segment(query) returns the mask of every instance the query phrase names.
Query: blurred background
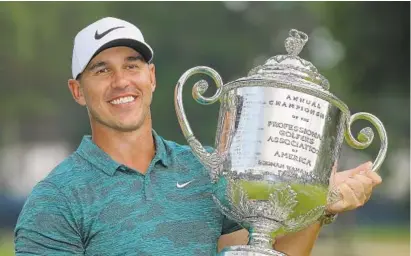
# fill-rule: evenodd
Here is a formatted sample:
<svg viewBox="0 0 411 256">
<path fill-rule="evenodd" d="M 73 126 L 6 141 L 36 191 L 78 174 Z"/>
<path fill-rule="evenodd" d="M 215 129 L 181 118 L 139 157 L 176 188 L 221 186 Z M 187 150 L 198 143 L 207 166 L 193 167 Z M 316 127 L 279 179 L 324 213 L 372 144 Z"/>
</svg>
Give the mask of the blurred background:
<svg viewBox="0 0 411 256">
<path fill-rule="evenodd" d="M 0 255 L 13 255 L 13 229 L 25 199 L 35 184 L 42 179 L 61 161 L 77 148 L 83 135 L 90 133 L 86 110 L 72 100 L 67 85 L 71 72 L 71 56 L 74 37 L 81 28 L 105 16 L 119 17 L 135 24 L 142 30 L 147 42 L 153 47 L 157 76 L 157 86 L 152 107 L 155 130 L 165 138 L 185 143 L 176 118 L 173 100 L 175 83 L 188 68 L 201 65 L 210 66 L 219 72 L 225 83 L 244 76 L 254 67 L 263 63 L 271 56 L 285 54 L 284 41 L 291 27 L 303 31 L 311 37 L 300 56 L 312 62 L 331 83 L 330 91 L 346 103 L 353 114 L 362 111 L 373 113 L 384 123 L 389 137 L 389 148 L 386 160 L 380 171 L 384 181 L 376 190 L 371 200 L 361 209 L 341 215 L 336 223 L 323 230 L 312 255 L 409 255 L 410 175 L 410 2 L 133 2 L 0 2 L 0 28 L 2 32 L 0 46 Z M 212 145 L 214 141 L 219 105 L 201 106 L 191 98 L 191 88 L 186 88 L 184 97 L 187 114 L 194 132 L 204 144 Z M 341 169 L 351 168 L 365 161 L 374 159 L 380 147 L 378 136 L 367 150 L 354 150 L 345 145 L 340 160 Z M 358 120 L 352 129 L 357 132 L 369 124 Z M 213 87 L 208 93 L 213 94 Z"/>
</svg>

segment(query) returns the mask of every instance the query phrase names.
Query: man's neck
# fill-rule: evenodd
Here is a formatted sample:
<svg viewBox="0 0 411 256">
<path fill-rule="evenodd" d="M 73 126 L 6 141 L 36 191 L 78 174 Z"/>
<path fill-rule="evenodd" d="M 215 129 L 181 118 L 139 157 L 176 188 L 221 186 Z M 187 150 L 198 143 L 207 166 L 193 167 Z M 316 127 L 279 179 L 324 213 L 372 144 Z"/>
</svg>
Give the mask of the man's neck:
<svg viewBox="0 0 411 256">
<path fill-rule="evenodd" d="M 130 132 L 121 132 L 110 129 L 102 128 L 104 129 L 93 129 L 92 140 L 98 146 L 114 160 L 119 163 L 123 164 L 139 172 L 145 174 L 155 154 L 155 142 L 152 133 L 152 126 L 151 125 L 144 125 L 138 130 Z"/>
</svg>

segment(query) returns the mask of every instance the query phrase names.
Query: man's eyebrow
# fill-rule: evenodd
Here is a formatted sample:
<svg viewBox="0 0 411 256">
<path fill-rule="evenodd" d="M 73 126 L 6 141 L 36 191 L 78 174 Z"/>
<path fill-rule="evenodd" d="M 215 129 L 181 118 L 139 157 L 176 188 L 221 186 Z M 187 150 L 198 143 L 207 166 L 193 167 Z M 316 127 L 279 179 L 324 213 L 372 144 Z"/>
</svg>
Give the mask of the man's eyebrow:
<svg viewBox="0 0 411 256">
<path fill-rule="evenodd" d="M 102 67 L 107 65 L 107 63 L 103 61 L 100 61 L 88 67 L 87 70 L 92 71 L 97 68 Z M 145 60 L 142 56 L 138 55 L 140 56 L 130 56 L 125 58 L 126 61 L 141 61 L 145 62 Z"/>
<path fill-rule="evenodd" d="M 126 58 L 126 61 L 141 61 L 145 62 L 145 60 L 142 56 L 138 55 L 140 56 L 130 56 Z"/>
<path fill-rule="evenodd" d="M 98 62 L 88 67 L 87 70 L 91 71 L 97 68 L 104 66 L 106 66 L 106 63 L 103 61 L 99 61 L 101 62 Z"/>
</svg>

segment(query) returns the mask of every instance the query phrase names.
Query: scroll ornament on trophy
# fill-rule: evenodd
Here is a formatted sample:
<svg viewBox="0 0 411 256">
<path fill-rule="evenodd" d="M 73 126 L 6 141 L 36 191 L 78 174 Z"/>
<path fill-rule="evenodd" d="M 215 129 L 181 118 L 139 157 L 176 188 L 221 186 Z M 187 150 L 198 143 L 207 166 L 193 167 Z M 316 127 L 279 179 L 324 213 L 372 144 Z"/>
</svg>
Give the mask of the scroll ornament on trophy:
<svg viewBox="0 0 411 256">
<path fill-rule="evenodd" d="M 221 212 L 249 230 L 249 245 L 224 248 L 220 254 L 224 256 L 243 256 L 286 255 L 273 249 L 272 245 L 276 236 L 301 230 L 314 223 L 324 216 L 326 206 L 339 200 L 340 194 L 330 183 L 330 177 L 336 170 L 341 147 L 344 140 L 354 149 L 366 149 L 374 139 L 373 130 L 369 127 L 362 129 L 356 138 L 352 135 L 351 126 L 357 120 L 361 119 L 371 122 L 380 137 L 381 145 L 379 152 L 373 164 L 372 171 L 377 171 L 384 160 L 387 149 L 387 137 L 385 129 L 380 120 L 372 114 L 361 112 L 352 115 L 345 103 L 329 92 L 329 81 L 319 73 L 314 65 L 298 56 L 309 38 L 305 33 L 292 29 L 285 41 L 286 55 L 277 55 L 267 60 L 264 65 L 253 68 L 246 77 L 224 84 L 219 74 L 211 68 L 200 66 L 189 69 L 180 78 L 175 89 L 175 106 L 178 120 L 184 135 L 196 156 L 208 171 L 215 186 L 213 197 Z M 202 96 L 209 86 L 205 80 L 201 80 L 194 84 L 192 93 L 195 100 L 205 105 L 220 101 L 220 107 L 214 148 L 212 152 L 207 151 L 194 135 L 184 111 L 182 96 L 183 84 L 195 73 L 210 76 L 218 89 L 212 97 Z"/>
</svg>

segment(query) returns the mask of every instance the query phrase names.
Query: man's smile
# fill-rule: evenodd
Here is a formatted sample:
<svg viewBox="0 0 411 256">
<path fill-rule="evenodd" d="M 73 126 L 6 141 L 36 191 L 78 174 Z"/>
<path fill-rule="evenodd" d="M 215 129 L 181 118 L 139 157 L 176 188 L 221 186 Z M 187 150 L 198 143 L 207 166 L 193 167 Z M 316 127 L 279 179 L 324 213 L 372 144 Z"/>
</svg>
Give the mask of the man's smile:
<svg viewBox="0 0 411 256">
<path fill-rule="evenodd" d="M 110 101 L 109 102 L 114 105 L 126 104 L 134 102 L 137 97 L 135 96 L 133 96 L 129 95 L 131 96 L 126 96 L 120 97 Z"/>
</svg>

